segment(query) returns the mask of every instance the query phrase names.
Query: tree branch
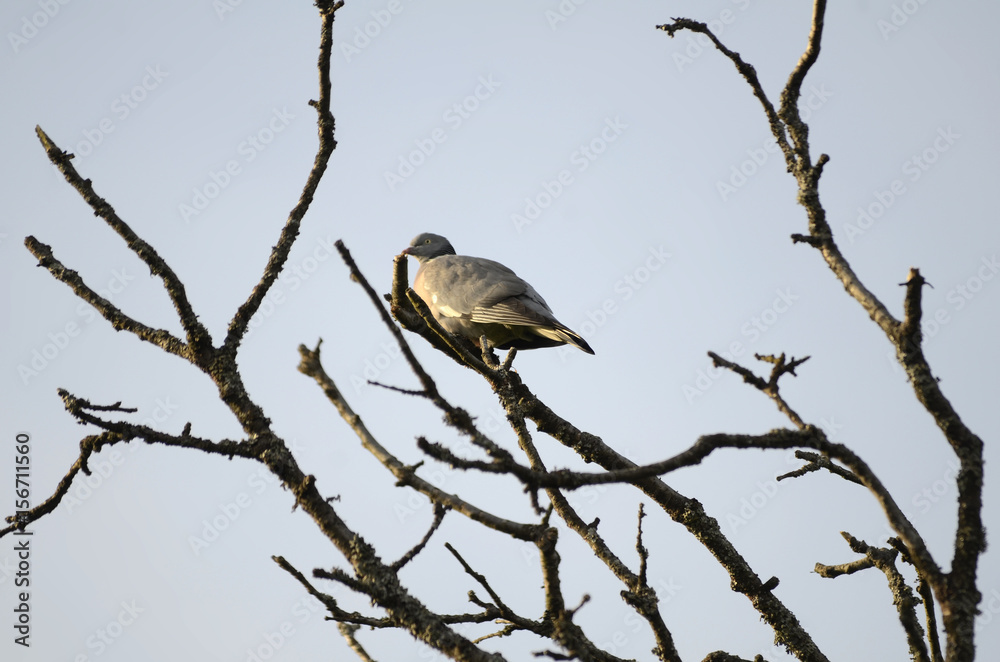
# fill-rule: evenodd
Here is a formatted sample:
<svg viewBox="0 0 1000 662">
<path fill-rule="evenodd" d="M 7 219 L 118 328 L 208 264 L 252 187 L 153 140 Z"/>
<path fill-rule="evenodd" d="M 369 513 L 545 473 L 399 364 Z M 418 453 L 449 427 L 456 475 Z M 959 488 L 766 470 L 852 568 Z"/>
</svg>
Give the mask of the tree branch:
<svg viewBox="0 0 1000 662">
<path fill-rule="evenodd" d="M 62 395 L 70 412 L 81 421 L 107 429 L 113 433 L 99 439 L 105 444 L 133 437 L 233 456 L 250 457 L 263 463 L 294 496 L 296 505 L 311 517 L 321 531 L 349 561 L 364 590 L 375 606 L 385 609 L 393 625 L 407 630 L 415 637 L 452 658 L 466 662 L 502 661 L 501 656 L 484 652 L 449 627 L 449 618 L 431 611 L 404 588 L 394 570 L 380 561 L 375 549 L 341 519 L 329 501 L 319 493 L 314 476 L 303 473 L 283 440 L 272 432 L 270 421 L 248 394 L 242 380 L 236 358 L 239 338 L 264 292 L 277 274 L 277 266 L 288 256 L 285 248 L 273 251 L 267 272 L 231 323 L 227 341 L 217 350 L 188 303 L 183 285 L 166 263 L 117 216 L 113 210 L 72 167 L 69 156 L 59 150 L 40 129 L 38 134 L 50 158 L 96 212 L 108 222 L 164 282 L 187 333 L 188 360 L 210 376 L 217 387 L 221 399 L 236 416 L 247 435 L 247 441 L 214 443 L 190 437 L 190 425 L 179 438 L 129 423 L 105 421 L 92 414 L 96 407 L 63 391 Z M 332 119 L 328 114 L 329 68 L 334 13 L 343 3 L 329 0 L 317 0 L 322 20 L 320 55 L 321 100 L 320 115 L 321 143 L 332 150 Z M 297 231 L 297 218 L 304 214 L 328 157 L 322 146 L 298 207 L 283 231 L 282 246 L 287 246 Z M 54 507 L 76 472 L 86 465 L 83 456 L 45 507 Z"/>
<path fill-rule="evenodd" d="M 439 503 L 435 503 L 434 514 L 434 519 L 430 527 L 425 535 L 420 542 L 395 562 L 389 566 L 395 572 L 397 572 L 423 550 L 434 533 L 440 526 L 448 509 Z"/>
<path fill-rule="evenodd" d="M 339 607 L 335 598 L 315 588 L 302 573 L 293 566 L 282 556 L 272 556 L 272 558 L 281 568 L 287 572 L 306 588 L 307 592 L 324 604 L 330 614 L 329 619 L 334 620 L 342 624 L 347 623 L 354 625 L 363 625 L 373 628 L 394 628 L 398 625 L 390 619 L 365 616 L 357 612 L 347 612 Z"/>
<path fill-rule="evenodd" d="M 356 633 L 361 626 L 356 624 L 351 624 L 343 622 L 338 622 L 338 629 L 345 638 L 349 646 L 358 656 L 364 662 L 375 662 L 357 640 Z"/>
<path fill-rule="evenodd" d="M 207 330 L 199 321 L 187 297 L 184 285 L 162 257 L 148 243 L 143 240 L 118 216 L 110 204 L 95 192 L 89 179 L 84 179 L 76 170 L 71 161 L 73 155 L 61 150 L 40 127 L 36 126 L 36 133 L 51 162 L 57 167 L 71 186 L 76 189 L 98 217 L 104 219 L 107 224 L 126 241 L 129 248 L 149 267 L 151 274 L 160 277 L 166 290 L 172 301 L 187 335 L 187 343 L 196 354 L 211 346 L 212 340 Z M 45 246 L 32 237 L 27 237 L 26 244 L 31 248 L 29 241 L 39 246 Z"/>
<path fill-rule="evenodd" d="M 799 477 L 817 470 L 824 469 L 849 481 L 862 486 L 863 482 L 852 472 L 832 462 L 829 457 L 822 455 L 805 451 L 797 450 L 794 455 L 799 459 L 807 460 L 808 463 L 799 469 L 777 476 L 776 480 L 780 481 L 785 479 Z"/>
<path fill-rule="evenodd" d="M 818 58 L 820 51 L 826 6 L 826 0 L 815 0 L 810 34 L 807 47 L 790 76 L 780 96 L 780 107 L 778 115 L 787 128 L 793 142 L 799 170 L 804 173 L 812 170 L 808 138 L 808 125 L 801 120 L 798 104 L 802 85 L 807 74 Z"/>
<path fill-rule="evenodd" d="M 744 381 L 750 384 L 770 397 L 775 403 L 780 411 L 786 415 L 800 430 L 806 425 L 799 415 L 792 409 L 780 394 L 778 382 L 781 376 L 788 374 L 796 376 L 795 369 L 810 358 L 809 356 L 799 359 L 793 359 L 787 364 L 784 353 L 779 356 L 754 354 L 756 359 L 775 365 L 767 382 L 748 369 L 725 359 L 713 352 L 707 353 L 712 359 L 715 367 L 724 367 L 742 376 Z"/>
<path fill-rule="evenodd" d="M 873 547 L 845 532 L 841 532 L 852 551 L 865 556 L 853 562 L 836 566 L 827 566 L 817 563 L 814 570 L 823 577 L 831 578 L 846 574 L 850 574 L 871 567 L 876 567 L 884 573 L 893 596 L 893 602 L 897 608 L 899 620 L 905 632 L 909 646 L 911 659 L 915 662 L 930 662 L 924 639 L 924 632 L 916 614 L 916 605 L 920 603 L 894 564 L 899 552 L 894 549 Z"/>
<path fill-rule="evenodd" d="M 720 43 L 705 25 L 685 19 L 676 19 L 672 25 L 657 26 L 672 36 L 681 29 L 707 34 L 718 50 L 732 60 L 762 104 L 773 134 L 799 187 L 798 201 L 807 211 L 809 234 L 792 234 L 793 242 L 807 244 L 818 250 L 832 272 L 895 346 L 898 359 L 909 377 L 917 398 L 934 419 L 958 457 L 961 467 L 958 476 L 958 521 L 951 570 L 948 574 L 933 571 L 918 559 L 918 571 L 925 574 L 940 602 L 947 637 L 948 659 L 965 660 L 974 657 L 974 622 L 982 596 L 976 585 L 979 558 L 985 550 L 986 538 L 982 520 L 983 442 L 964 423 L 942 392 L 922 352 L 919 331 L 920 289 L 925 282 L 914 269 L 907 282 L 904 322 L 899 322 L 886 307 L 861 281 L 837 246 L 820 200 L 818 186 L 828 155 L 822 154 L 814 166 L 809 163 L 808 128 L 798 114 L 797 103 L 804 78 L 818 57 L 824 24 L 826 0 L 815 0 L 811 31 L 807 48 L 790 76 L 782 94 L 781 109 L 776 113 L 764 94 L 753 68 Z M 794 144 L 794 149 L 788 146 L 788 134 Z"/>
<path fill-rule="evenodd" d="M 16 530 L 23 531 L 29 524 L 54 511 L 69 490 L 76 475 L 81 471 L 88 475 L 87 461 L 92 453 L 99 452 L 103 446 L 113 444 L 124 440 L 116 434 L 109 432 L 105 432 L 101 434 L 85 437 L 80 443 L 80 455 L 66 474 L 60 481 L 54 493 L 46 500 L 29 510 L 4 518 L 11 525 L 0 529 L 0 538 Z"/>
<path fill-rule="evenodd" d="M 926 621 L 931 654 L 933 662 L 944 662 L 941 649 L 937 628 L 937 622 L 934 607 L 935 603 L 932 589 L 923 577 L 918 577 L 917 584 L 917 591 L 921 598 L 924 604 Z"/>
<path fill-rule="evenodd" d="M 447 355 L 482 375 L 498 394 L 506 410 L 518 412 L 518 416 L 533 421 L 539 431 L 547 434 L 574 451 L 587 462 L 595 462 L 609 471 L 635 469 L 635 464 L 615 451 L 598 437 L 581 431 L 547 407 L 525 386 L 516 372 L 490 369 L 477 357 L 458 354 L 431 329 L 432 315 L 422 316 L 415 312 L 414 305 L 423 302 L 406 299 L 406 264 L 399 257 L 395 260 L 391 310 L 400 324 L 424 338 Z M 683 496 L 655 477 L 635 478 L 634 484 L 656 502 L 675 521 L 684 525 L 719 561 L 731 576 L 733 589 L 745 595 L 774 630 L 778 641 L 803 660 L 822 662 L 827 660 L 790 610 L 769 590 L 722 532 L 716 520 L 706 514 L 698 501 Z M 556 497 L 549 496 L 555 505 Z M 395 324 L 386 324 L 398 330 Z M 384 310 L 379 302 L 378 309 Z"/>
<path fill-rule="evenodd" d="M 657 29 L 665 31 L 672 39 L 678 31 L 683 30 L 704 34 L 710 39 L 717 49 L 733 62 L 737 70 L 750 86 L 754 95 L 758 99 L 762 106 L 778 145 L 790 166 L 796 161 L 796 152 L 789 143 L 785 131 L 785 127 L 774 107 L 764 91 L 753 66 L 743 60 L 739 54 L 726 47 L 714 34 L 706 24 L 685 18 L 674 18 L 672 24 L 657 25 Z"/>
<path fill-rule="evenodd" d="M 223 347 L 224 351 L 235 352 L 245 334 L 250 321 L 263 302 L 266 295 L 280 274 L 299 231 L 303 219 L 310 206 L 337 143 L 335 136 L 335 119 L 330 109 L 331 95 L 330 62 L 333 41 L 332 30 L 336 12 L 343 6 L 343 1 L 332 2 L 327 0 L 316 2 L 322 19 L 322 23 L 318 61 L 319 81 L 319 100 L 308 102 L 316 109 L 319 143 L 314 162 L 298 201 L 291 211 L 277 243 L 273 247 L 261 279 L 253 289 L 247 300 L 240 306 L 230 323 Z"/>
<path fill-rule="evenodd" d="M 369 431 L 359 415 L 354 412 L 336 385 L 322 367 L 320 360 L 320 342 L 313 351 L 301 344 L 299 348 L 301 359 L 299 371 L 312 378 L 320 385 L 328 399 L 356 434 L 364 447 L 397 478 L 397 485 L 411 487 L 424 494 L 434 502 L 447 507 L 491 528 L 521 540 L 532 541 L 540 534 L 537 525 L 519 523 L 499 517 L 470 504 L 453 494 L 444 491 L 416 475 L 414 469 L 405 465 L 379 443 Z"/>
<path fill-rule="evenodd" d="M 458 561 L 462 566 L 464 571 L 486 590 L 492 600 L 492 604 L 483 602 L 477 598 L 473 591 L 469 591 L 469 599 L 490 614 L 491 619 L 499 618 L 508 621 L 516 628 L 530 631 L 545 637 L 547 632 L 546 627 L 542 624 L 520 616 L 507 605 L 489 583 L 484 575 L 474 570 L 470 565 L 452 545 L 446 542 L 445 547 Z M 514 631 L 505 629 L 502 633 L 496 633 L 480 639 L 481 640 L 495 636 L 506 636 Z"/>
<path fill-rule="evenodd" d="M 38 266 L 45 268 L 58 280 L 68 285 L 78 297 L 95 308 L 112 326 L 117 331 L 125 330 L 134 334 L 141 340 L 153 344 L 170 353 L 183 358 L 189 358 L 190 354 L 188 346 L 169 332 L 161 329 L 153 329 L 130 317 L 87 285 L 76 271 L 67 268 L 54 257 L 50 246 L 40 242 L 32 236 L 25 238 L 25 246 L 39 261 Z"/>
</svg>

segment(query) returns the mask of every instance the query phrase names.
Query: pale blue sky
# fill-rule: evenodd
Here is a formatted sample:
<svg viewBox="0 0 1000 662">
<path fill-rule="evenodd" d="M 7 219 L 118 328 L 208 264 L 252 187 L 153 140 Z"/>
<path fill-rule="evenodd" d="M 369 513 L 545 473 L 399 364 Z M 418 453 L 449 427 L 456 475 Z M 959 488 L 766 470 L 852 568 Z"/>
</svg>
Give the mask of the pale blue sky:
<svg viewBox="0 0 1000 662">
<path fill-rule="evenodd" d="M 797 412 L 864 457 L 894 493 L 945 567 L 954 525 L 954 456 L 910 390 L 881 333 L 835 280 L 815 251 L 788 240 L 806 224 L 758 103 L 730 63 L 686 33 L 673 40 L 653 27 L 678 15 L 715 23 L 724 41 L 754 65 L 773 100 L 805 46 L 811 9 L 804 2 L 446 2 L 349 2 L 337 16 L 332 76 L 338 147 L 283 275 L 243 346 L 240 362 L 248 388 L 325 493 L 342 495 L 337 511 L 391 559 L 421 539 L 433 511 L 368 457 L 313 383 L 297 372 L 297 345 L 323 338 L 325 366 L 379 440 L 408 463 L 419 460 L 415 436 L 459 442 L 428 404 L 366 385 L 368 377 L 409 388 L 416 384 L 376 314 L 329 245 L 341 237 L 376 288 L 388 292 L 392 259 L 420 231 L 443 233 L 460 252 L 502 261 L 534 285 L 564 323 L 586 335 L 597 356 L 555 349 L 520 353 L 515 364 L 524 381 L 554 410 L 641 463 L 669 457 L 708 432 L 760 432 L 788 424 L 765 398 L 731 375 L 712 372 L 706 351 L 732 352 L 754 369 L 753 352 L 813 356 L 783 388 Z M 77 456 L 82 429 L 63 410 L 57 387 L 102 404 L 121 400 L 165 431 L 238 438 L 241 431 L 195 368 L 111 328 L 36 264 L 21 242 L 30 233 L 131 315 L 176 333 L 180 327 L 162 287 L 50 166 L 32 130 L 39 123 L 138 234 L 155 246 L 185 282 L 194 307 L 217 339 L 256 280 L 311 167 L 315 146 L 316 59 L 319 19 L 309 2 L 90 3 L 16 0 L 0 7 L 4 148 L 0 263 L 4 342 L 2 483 L 12 484 L 15 432 L 32 434 L 32 500 L 44 500 Z M 903 281 L 913 265 L 935 286 L 924 293 L 926 351 L 950 401 L 986 443 L 988 467 L 996 466 L 1000 231 L 996 222 L 997 8 L 993 3 L 831 2 L 822 52 L 803 89 L 814 153 L 831 155 L 820 189 L 836 238 L 860 277 L 899 316 Z M 97 456 L 90 488 L 80 480 L 57 512 L 33 526 L 32 649 L 12 644 L 13 577 L 0 570 L 0 657 L 16 660 L 244 660 L 274 645 L 273 660 L 351 659 L 341 636 L 269 556 L 280 553 L 305 572 L 343 561 L 279 487 L 255 465 L 133 443 Z M 883 544 L 887 530 L 873 499 L 854 485 L 818 475 L 776 485 L 772 478 L 798 465 L 783 454 L 727 452 L 667 478 L 670 485 L 702 501 L 761 575 L 781 577 L 777 592 L 832 659 L 905 659 L 905 641 L 880 573 L 823 581 L 811 567 L 854 559 L 838 531 Z M 699 660 L 712 649 L 781 661 L 768 630 L 703 548 L 662 513 L 646 511 L 651 578 L 683 659 Z M 433 607 L 459 612 L 472 585 L 442 546 L 448 540 L 528 616 L 542 613 L 535 554 L 452 515 L 403 579 Z M 567 601 L 594 598 L 577 616 L 595 640 L 622 657 L 648 659 L 652 640 L 618 597 L 619 587 L 570 532 L 561 536 Z M 500 444 L 515 447 L 488 386 L 409 335 L 446 397 L 473 413 Z M 578 491 L 572 499 L 633 566 L 637 496 L 624 487 Z M 478 504 L 527 521 L 530 506 L 510 482 L 426 467 L 428 478 Z M 1000 565 L 994 548 L 981 561 L 982 615 L 978 639 L 982 660 L 1000 654 Z M 379 661 L 437 659 L 408 635 L 360 632 L 361 641 Z M 491 644 L 518 660 L 542 646 L 525 636 Z M 988 472 L 985 517 L 991 529 L 1000 525 L 997 483 Z M 550 467 L 575 463 L 571 454 L 538 436 Z M 0 569 L 13 561 L 13 541 L 0 540 Z M 367 603 L 338 591 L 345 607 L 367 610 Z M 13 510 L 12 490 L 4 489 L 0 513 Z"/>
</svg>

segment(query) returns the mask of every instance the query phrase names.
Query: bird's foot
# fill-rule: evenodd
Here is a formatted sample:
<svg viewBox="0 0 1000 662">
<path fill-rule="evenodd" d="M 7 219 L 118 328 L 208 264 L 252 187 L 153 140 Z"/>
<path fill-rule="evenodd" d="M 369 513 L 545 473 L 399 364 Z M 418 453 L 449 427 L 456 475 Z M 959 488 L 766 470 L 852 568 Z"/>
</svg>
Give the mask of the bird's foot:
<svg viewBox="0 0 1000 662">
<path fill-rule="evenodd" d="M 482 354 L 482 358 L 485 364 L 490 368 L 494 370 L 498 370 L 500 365 L 485 334 L 483 334 L 479 340 L 479 344 Z"/>
</svg>

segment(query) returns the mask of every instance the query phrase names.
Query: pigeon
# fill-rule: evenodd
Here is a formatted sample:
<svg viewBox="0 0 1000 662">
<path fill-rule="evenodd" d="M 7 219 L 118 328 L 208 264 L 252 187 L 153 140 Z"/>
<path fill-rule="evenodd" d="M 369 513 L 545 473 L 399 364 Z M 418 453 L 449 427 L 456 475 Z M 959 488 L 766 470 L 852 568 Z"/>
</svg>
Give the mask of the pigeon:
<svg viewBox="0 0 1000 662">
<path fill-rule="evenodd" d="M 507 267 L 497 262 L 482 258 L 456 255 L 453 246 L 445 237 L 431 233 L 421 233 L 401 253 L 417 258 L 420 266 L 414 280 L 413 289 L 428 306 L 437 321 L 448 331 L 468 339 L 478 346 L 484 334 L 490 345 L 498 349 L 533 349 L 570 344 L 589 354 L 595 353 L 582 337 L 558 321 L 547 304 L 534 288 Z"/>
</svg>

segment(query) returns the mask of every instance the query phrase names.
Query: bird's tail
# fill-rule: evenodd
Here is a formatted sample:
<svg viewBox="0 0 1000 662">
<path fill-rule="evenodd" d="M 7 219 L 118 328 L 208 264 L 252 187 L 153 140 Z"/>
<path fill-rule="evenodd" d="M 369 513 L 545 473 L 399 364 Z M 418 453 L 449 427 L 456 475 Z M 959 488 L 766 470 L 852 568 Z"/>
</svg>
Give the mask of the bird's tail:
<svg viewBox="0 0 1000 662">
<path fill-rule="evenodd" d="M 588 343 L 578 334 L 567 327 L 559 323 L 555 323 L 550 327 L 545 328 L 539 327 L 535 327 L 535 332 L 545 337 L 564 343 L 569 344 L 589 354 L 594 355 L 595 353 Z"/>
</svg>

